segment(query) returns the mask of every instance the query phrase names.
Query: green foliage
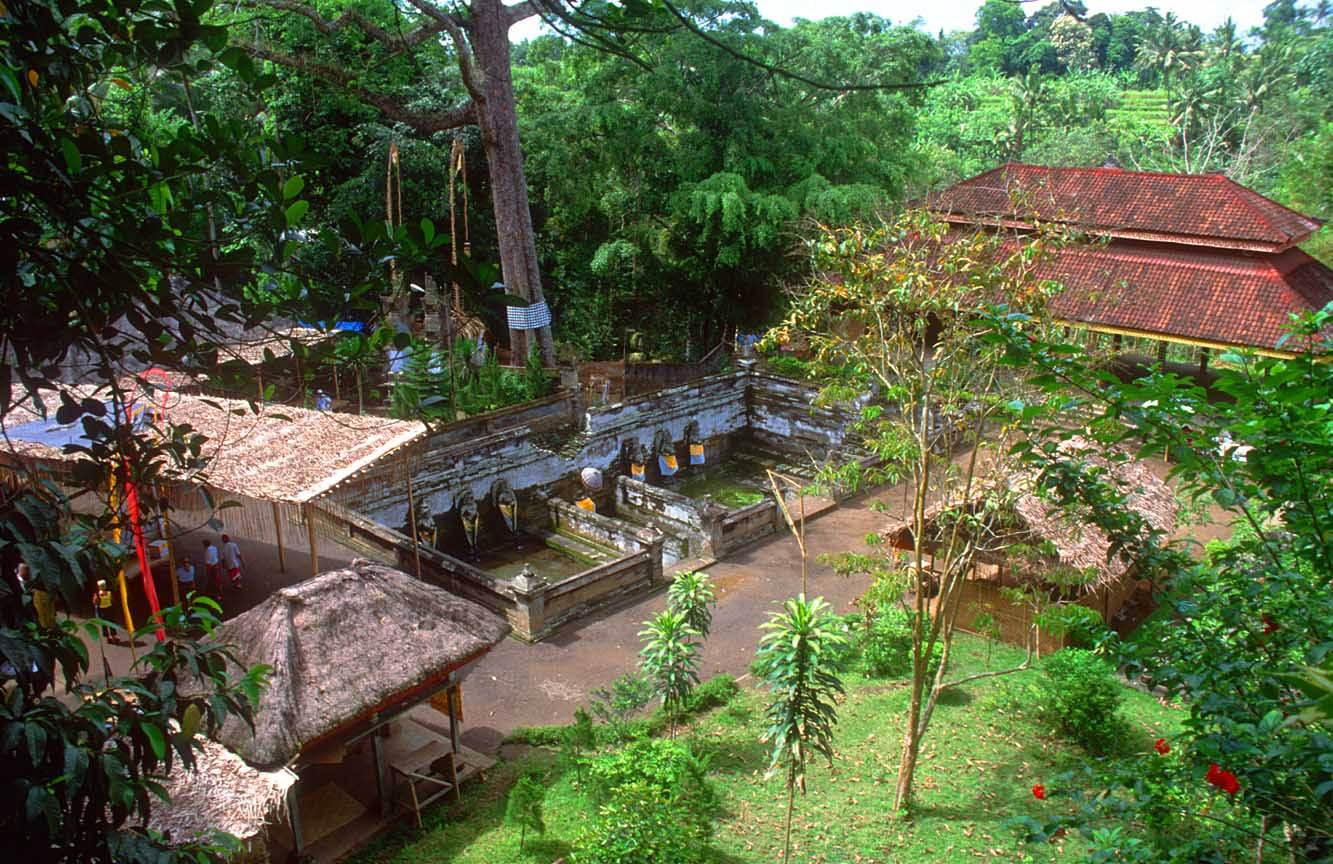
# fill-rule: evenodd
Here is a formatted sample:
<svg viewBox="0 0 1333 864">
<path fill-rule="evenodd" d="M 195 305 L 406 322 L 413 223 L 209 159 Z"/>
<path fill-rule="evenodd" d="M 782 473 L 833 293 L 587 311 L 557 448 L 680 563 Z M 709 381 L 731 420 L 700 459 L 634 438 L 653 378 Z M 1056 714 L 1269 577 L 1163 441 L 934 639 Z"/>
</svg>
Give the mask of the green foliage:
<svg viewBox="0 0 1333 864">
<path fill-rule="evenodd" d="M 576 710 L 574 723 L 563 726 L 517 727 L 505 740 L 535 747 L 559 747 L 563 764 L 581 769 L 574 757 L 593 746 L 613 746 L 659 734 L 670 722 L 662 708 L 647 716 L 634 716 L 643 710 L 653 697 L 651 683 L 636 673 L 626 673 L 609 688 L 597 688 L 588 712 L 581 708 Z M 730 704 L 740 690 L 733 675 L 719 674 L 705 681 L 691 691 L 680 707 L 678 718 L 693 716 Z M 592 716 L 596 716 L 601 724 L 592 724 Z"/>
<path fill-rule="evenodd" d="M 560 763 L 566 769 L 573 769 L 581 782 L 583 778 L 583 753 L 596 745 L 596 731 L 591 717 L 585 709 L 581 707 L 575 710 L 573 722 L 566 727 L 557 727 Z"/>
<path fill-rule="evenodd" d="M 257 123 L 191 104 L 192 82 L 224 80 L 250 95 L 264 80 L 226 46 L 226 32 L 209 22 L 210 4 L 8 2 L 0 15 L 0 187 L 0 257 L 7 301 L 0 309 L 0 416 L 19 405 L 83 431 L 88 441 L 71 447 L 60 487 L 5 453 L 13 479 L 0 493 L 0 831 L 8 857 L 27 862 L 199 861 L 217 857 L 236 845 L 224 836 L 171 843 L 143 827 L 163 790 L 162 777 L 194 766 L 199 736 L 230 718 L 248 722 L 263 681 L 262 667 L 236 673 L 231 652 L 222 645 L 176 637 L 214 629 L 218 606 L 200 600 L 190 613 L 171 607 L 135 634 L 146 647 L 122 676 L 94 667 L 88 654 L 98 629 L 82 633 L 68 613 L 83 608 L 97 579 L 113 580 L 127 553 L 110 535 L 128 526 L 103 497 L 112 474 L 146 491 L 169 474 L 185 478 L 206 466 L 201 435 L 168 421 L 148 434 L 116 422 L 129 414 L 123 374 L 157 364 L 187 373 L 210 369 L 214 381 L 231 382 L 231 369 L 213 362 L 229 328 L 264 318 L 275 310 L 255 301 L 272 274 L 288 271 L 297 242 L 292 235 L 306 209 L 298 178 L 309 166 L 300 143 L 268 135 Z M 73 377 L 100 390 L 96 399 L 53 394 L 53 387 Z M 356 254 L 358 273 L 387 249 L 374 238 Z M 311 285 L 301 309 L 327 308 L 328 294 Z M 337 302 L 345 309 L 365 286 L 358 279 Z M 32 578 L 22 585 L 14 573 L 23 562 Z M 156 642 L 159 625 L 170 637 Z"/>
<path fill-rule="evenodd" d="M 1101 750 L 1120 737 L 1120 723 L 1117 712 L 1123 700 L 1123 690 L 1113 671 L 1103 659 L 1089 651 L 1077 648 L 1064 648 L 1044 660 L 1042 668 L 1045 674 L 1042 703 L 1042 710 L 1064 734 L 1089 749 Z"/>
<path fill-rule="evenodd" d="M 513 70 L 533 198 L 546 218 L 540 229 L 549 240 L 543 267 L 562 288 L 561 335 L 598 357 L 621 357 L 625 326 L 650 331 L 666 355 L 697 358 L 733 326 L 756 329 L 769 320 L 790 267 L 783 254 L 803 218 L 841 222 L 881 210 L 914 168 L 908 153 L 916 92 L 822 92 L 774 75 L 704 43 L 693 33 L 674 27 L 636 34 L 634 53 L 648 61 L 646 66 L 552 37 L 529 43 Z M 708 2 L 696 8 L 701 29 L 752 57 L 832 80 L 917 81 L 938 50 L 928 36 L 869 15 L 776 27 L 742 4 Z"/>
<path fill-rule="evenodd" d="M 451 421 L 458 416 L 484 413 L 549 395 L 554 378 L 546 373 L 535 347 L 522 370 L 502 368 L 494 352 L 488 352 L 485 361 L 479 366 L 471 362 L 476 346 L 468 340 L 459 340 L 451 354 L 415 343 L 410 347 L 406 364 L 394 383 L 390 412 L 395 418 Z"/>
<path fill-rule="evenodd" d="M 592 691 L 593 699 L 588 706 L 593 715 L 608 727 L 615 736 L 623 740 L 630 736 L 630 720 L 645 708 L 654 697 L 654 683 L 646 676 L 637 672 L 627 672 L 613 681 L 609 688 L 597 688 Z"/>
<path fill-rule="evenodd" d="M 706 860 L 707 846 L 712 834 L 712 825 L 706 818 L 680 808 L 675 800 L 658 789 L 642 783 L 632 783 L 620 788 L 610 800 L 600 805 L 595 816 L 576 838 L 571 864 L 698 864 Z"/>
<path fill-rule="evenodd" d="M 897 605 L 879 607 L 873 616 L 870 628 L 863 635 L 862 659 L 868 675 L 879 678 L 895 678 L 910 674 L 912 670 L 914 641 L 912 625 L 912 615 Z M 933 677 L 942 656 L 942 646 L 937 642 L 933 647 L 928 663 L 928 677 Z"/>
<path fill-rule="evenodd" d="M 665 739 L 650 738 L 630 743 L 617 751 L 587 761 L 587 774 L 590 791 L 596 800 L 603 803 L 610 801 L 627 790 L 639 786 L 675 803 L 683 810 L 706 817 L 716 808 L 716 796 L 707 778 L 708 768 L 707 760 L 695 756 L 686 745 Z"/>
<path fill-rule="evenodd" d="M 697 632 L 701 640 L 706 640 L 710 632 L 712 613 L 709 607 L 716 605 L 716 593 L 710 577 L 706 572 L 677 572 L 668 589 L 667 603 L 670 610 L 683 617 L 686 624 Z"/>
<path fill-rule="evenodd" d="M 520 826 L 519 850 L 521 854 L 528 830 L 544 835 L 546 828 L 543 816 L 543 803 L 545 792 L 542 781 L 529 773 L 520 778 L 510 790 L 507 800 L 505 812 L 505 823 Z"/>
<path fill-rule="evenodd" d="M 833 762 L 833 728 L 837 720 L 836 699 L 844 693 L 843 685 L 835 670 L 841 649 L 846 645 L 846 628 L 821 597 L 808 602 L 803 595 L 785 601 L 782 612 L 773 612 L 761 628 L 765 630 L 756 653 L 755 670 L 772 691 L 763 740 L 772 743 L 768 774 L 783 770 L 788 799 L 784 860 L 789 859 L 793 794 L 798 785 L 804 794 L 806 761 L 816 753 Z"/>
<path fill-rule="evenodd" d="M 640 653 L 640 668 L 643 674 L 652 684 L 654 696 L 661 699 L 671 726 L 671 733 L 674 738 L 677 717 L 685 701 L 698 683 L 699 644 L 695 639 L 701 635 L 687 620 L 682 612 L 668 608 L 649 622 L 639 634 L 643 647 Z"/>
<path fill-rule="evenodd" d="M 683 703 L 682 714 L 693 715 L 727 705 L 739 691 L 739 686 L 734 677 L 728 674 L 719 674 L 703 682 L 693 690 Z"/>
<path fill-rule="evenodd" d="M 1036 439 L 1026 455 L 1064 510 L 1097 526 L 1153 579 L 1164 607 L 1120 652 L 1119 661 L 1187 707 L 1186 737 L 1176 745 L 1187 756 L 1173 773 L 1175 785 L 1196 790 L 1211 763 L 1236 778 L 1235 798 L 1215 787 L 1204 792 L 1226 796 L 1227 810 L 1198 841 L 1170 850 L 1180 861 L 1232 856 L 1231 849 L 1252 842 L 1256 826 L 1285 824 L 1283 843 L 1316 861 L 1333 843 L 1325 815 L 1333 796 L 1333 739 L 1324 720 L 1291 720 L 1309 697 L 1290 685 L 1312 665 L 1323 662 L 1333 644 L 1333 597 L 1327 589 L 1333 562 L 1325 526 L 1333 523 L 1333 481 L 1328 462 L 1331 408 L 1325 394 L 1333 385 L 1333 372 L 1312 353 L 1329 345 L 1323 333 L 1333 315 L 1333 308 L 1295 322 L 1283 345 L 1297 355 L 1288 359 L 1229 354 L 1216 370 L 1215 399 L 1189 381 L 1157 374 L 1124 383 L 1093 365 L 1082 348 L 1006 334 L 1014 362 L 1041 374 L 1053 411 L 1080 413 L 1103 453 L 1116 453 L 1111 444 L 1129 445 L 1142 454 L 1168 452 L 1177 493 L 1223 508 L 1240 525 L 1229 541 L 1211 545 L 1207 559 L 1196 560 L 1169 546 L 1122 495 L 1106 489 L 1077 464 L 1061 458 L 1056 439 L 1073 433 L 1055 431 L 1039 410 L 1030 413 Z M 1132 765 L 1123 765 L 1104 776 L 1105 789 L 1090 807 L 1120 813 L 1149 856 L 1168 854 L 1139 823 L 1162 800 L 1141 790 Z M 1254 448 L 1239 458 L 1234 447 L 1241 442 Z"/>
</svg>

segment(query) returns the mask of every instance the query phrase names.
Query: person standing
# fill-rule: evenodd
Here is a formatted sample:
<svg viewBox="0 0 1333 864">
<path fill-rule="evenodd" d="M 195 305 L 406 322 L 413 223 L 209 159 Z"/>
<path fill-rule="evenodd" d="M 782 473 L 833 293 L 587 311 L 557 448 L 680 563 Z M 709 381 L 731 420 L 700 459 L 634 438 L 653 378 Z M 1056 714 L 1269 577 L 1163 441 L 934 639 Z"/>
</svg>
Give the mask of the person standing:
<svg viewBox="0 0 1333 864">
<path fill-rule="evenodd" d="M 106 581 L 98 579 L 94 596 L 94 602 L 97 616 L 102 622 L 102 635 L 109 641 L 113 641 L 115 637 L 114 630 L 110 622 L 112 611 L 113 596 Z"/>
<path fill-rule="evenodd" d="M 222 562 L 226 569 L 232 588 L 238 591 L 242 589 L 242 558 L 239 547 L 228 535 L 222 534 Z"/>
<path fill-rule="evenodd" d="M 204 540 L 203 544 L 205 548 L 204 558 L 205 574 L 207 581 L 206 591 L 220 601 L 222 595 L 221 568 L 218 549 L 208 540 Z"/>
<path fill-rule="evenodd" d="M 189 594 L 195 590 L 196 572 L 190 557 L 187 555 L 182 557 L 177 567 L 177 580 L 182 597 L 187 608 L 189 604 Z"/>
</svg>

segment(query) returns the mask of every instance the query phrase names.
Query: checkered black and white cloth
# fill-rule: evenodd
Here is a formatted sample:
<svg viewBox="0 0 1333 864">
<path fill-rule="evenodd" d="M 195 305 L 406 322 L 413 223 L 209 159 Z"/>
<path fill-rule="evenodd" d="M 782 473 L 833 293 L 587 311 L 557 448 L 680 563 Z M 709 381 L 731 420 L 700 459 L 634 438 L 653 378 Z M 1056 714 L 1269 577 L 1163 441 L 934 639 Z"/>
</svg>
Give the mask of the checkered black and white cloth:
<svg viewBox="0 0 1333 864">
<path fill-rule="evenodd" d="M 513 330 L 534 330 L 551 325 L 551 314 L 546 302 L 543 300 L 526 307 L 510 306 L 506 307 L 508 327 Z"/>
</svg>

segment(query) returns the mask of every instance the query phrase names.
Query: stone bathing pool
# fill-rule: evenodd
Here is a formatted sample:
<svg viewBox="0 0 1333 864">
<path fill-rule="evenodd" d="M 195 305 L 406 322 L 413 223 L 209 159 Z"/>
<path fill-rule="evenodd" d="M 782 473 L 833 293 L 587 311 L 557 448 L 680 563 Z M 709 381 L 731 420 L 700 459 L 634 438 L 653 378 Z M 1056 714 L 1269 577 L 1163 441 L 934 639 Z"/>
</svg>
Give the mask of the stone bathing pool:
<svg viewBox="0 0 1333 864">
<path fill-rule="evenodd" d="M 619 557 L 621 553 L 601 546 L 586 538 L 556 534 L 538 535 L 524 534 L 513 543 L 482 551 L 480 560 L 473 565 L 498 579 L 510 580 L 521 572 L 525 564 L 530 566 L 535 574 L 551 582 L 561 581 Z"/>
</svg>

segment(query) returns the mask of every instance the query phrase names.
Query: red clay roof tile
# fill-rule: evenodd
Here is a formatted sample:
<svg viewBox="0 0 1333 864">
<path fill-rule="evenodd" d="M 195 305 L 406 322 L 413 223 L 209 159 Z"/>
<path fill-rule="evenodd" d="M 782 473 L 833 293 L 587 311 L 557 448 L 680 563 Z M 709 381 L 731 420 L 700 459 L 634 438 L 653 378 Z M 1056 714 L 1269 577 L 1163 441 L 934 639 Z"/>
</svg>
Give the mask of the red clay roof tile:
<svg viewBox="0 0 1333 864">
<path fill-rule="evenodd" d="M 1135 172 L 1112 168 L 1063 168 L 1009 163 L 931 195 L 927 207 L 950 222 L 1023 224 L 1032 218 L 1070 223 L 1090 233 L 1121 238 L 1272 252 L 1283 251 L 1301 242 L 1321 226 L 1320 222 L 1289 209 L 1219 174 L 1193 175 Z"/>
<path fill-rule="evenodd" d="M 1249 256 L 1222 251 L 1170 247 L 1116 240 L 1104 247 L 1078 246 L 1066 248 L 1039 267 L 1039 277 L 1061 282 L 1067 289 L 1052 301 L 1051 311 L 1057 318 L 1076 323 L 1217 344 L 1275 350 L 1291 314 L 1317 310 L 1333 300 L 1333 271 L 1297 248 L 1272 256 Z"/>
</svg>

